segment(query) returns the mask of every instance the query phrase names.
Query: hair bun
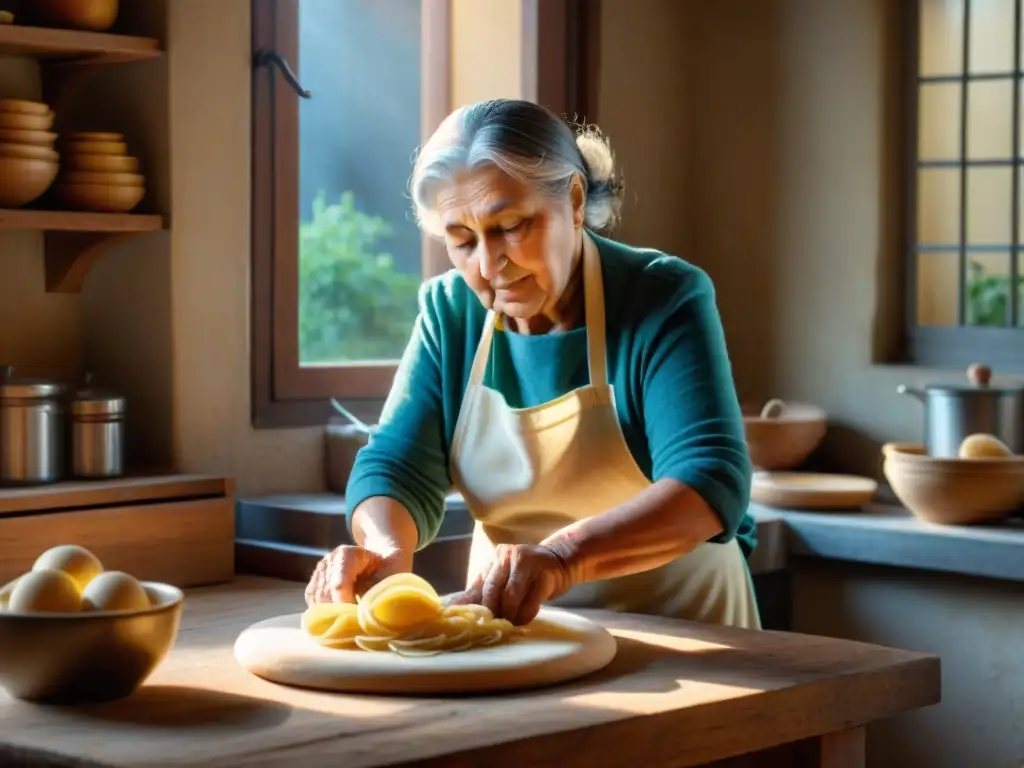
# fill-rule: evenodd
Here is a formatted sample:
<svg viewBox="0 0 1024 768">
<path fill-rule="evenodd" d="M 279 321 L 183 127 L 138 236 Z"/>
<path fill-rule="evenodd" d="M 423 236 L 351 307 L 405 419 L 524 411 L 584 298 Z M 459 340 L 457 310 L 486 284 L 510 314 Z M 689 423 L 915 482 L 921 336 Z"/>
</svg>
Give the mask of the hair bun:
<svg viewBox="0 0 1024 768">
<path fill-rule="evenodd" d="M 593 130 L 587 130 L 577 135 L 576 142 L 590 174 L 590 181 L 594 183 L 602 183 L 610 181 L 614 175 L 614 158 L 608 142 L 600 132 Z"/>
</svg>

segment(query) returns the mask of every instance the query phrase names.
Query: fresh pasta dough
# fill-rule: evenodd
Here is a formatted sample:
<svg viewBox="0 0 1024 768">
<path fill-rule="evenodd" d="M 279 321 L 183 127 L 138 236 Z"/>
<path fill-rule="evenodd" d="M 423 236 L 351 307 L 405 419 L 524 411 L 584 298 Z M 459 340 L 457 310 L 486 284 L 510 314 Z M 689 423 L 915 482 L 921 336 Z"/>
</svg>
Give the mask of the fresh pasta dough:
<svg viewBox="0 0 1024 768">
<path fill-rule="evenodd" d="M 446 652 L 455 652 L 495 645 L 532 629 L 536 621 L 525 627 L 517 627 L 507 620 L 496 618 L 490 610 L 481 605 L 443 605 L 440 597 L 427 581 L 411 573 L 402 573 L 387 577 L 368 590 L 355 604 L 341 603 L 320 603 L 310 606 L 302 616 L 302 629 L 324 647 L 375 652 L 389 651 L 405 656 L 430 656 Z"/>
</svg>

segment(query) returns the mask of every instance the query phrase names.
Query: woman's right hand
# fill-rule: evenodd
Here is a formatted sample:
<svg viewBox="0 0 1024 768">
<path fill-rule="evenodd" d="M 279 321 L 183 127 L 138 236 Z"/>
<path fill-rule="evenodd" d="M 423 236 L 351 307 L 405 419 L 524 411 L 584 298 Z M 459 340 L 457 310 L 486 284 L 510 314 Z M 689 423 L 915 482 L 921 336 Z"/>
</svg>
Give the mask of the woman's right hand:
<svg viewBox="0 0 1024 768">
<path fill-rule="evenodd" d="M 304 593 L 308 605 L 321 602 L 354 603 L 357 595 L 362 594 L 380 580 L 395 573 L 410 572 L 412 568 L 412 554 L 400 549 L 379 552 L 352 545 L 342 545 L 320 560 Z"/>
</svg>

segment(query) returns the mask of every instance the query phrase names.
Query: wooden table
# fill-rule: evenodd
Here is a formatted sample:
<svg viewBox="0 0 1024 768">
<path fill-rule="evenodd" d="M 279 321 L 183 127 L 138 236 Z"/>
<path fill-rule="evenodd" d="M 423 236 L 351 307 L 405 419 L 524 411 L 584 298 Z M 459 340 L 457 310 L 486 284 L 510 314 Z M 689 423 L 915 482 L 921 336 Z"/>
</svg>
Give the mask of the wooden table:
<svg viewBox="0 0 1024 768">
<path fill-rule="evenodd" d="M 241 576 L 233 585 L 189 591 L 177 646 L 138 693 L 120 702 L 76 708 L 57 708 L 19 702 L 0 694 L 0 764 L 11 765 L 16 754 L 28 755 L 20 765 L 147 765 L 200 764 L 204 766 L 421 766 L 453 768 L 484 765 L 539 768 L 670 766 L 818 765 L 847 768 L 864 765 L 864 723 L 940 701 L 940 665 L 937 657 L 852 642 L 786 633 L 747 631 L 607 612 L 586 612 L 616 634 L 620 649 L 610 668 L 577 682 L 543 690 L 486 697 L 422 698 L 346 696 L 284 688 L 249 675 L 233 660 L 232 643 L 241 630 L 256 620 L 303 609 L 301 584 Z"/>
</svg>

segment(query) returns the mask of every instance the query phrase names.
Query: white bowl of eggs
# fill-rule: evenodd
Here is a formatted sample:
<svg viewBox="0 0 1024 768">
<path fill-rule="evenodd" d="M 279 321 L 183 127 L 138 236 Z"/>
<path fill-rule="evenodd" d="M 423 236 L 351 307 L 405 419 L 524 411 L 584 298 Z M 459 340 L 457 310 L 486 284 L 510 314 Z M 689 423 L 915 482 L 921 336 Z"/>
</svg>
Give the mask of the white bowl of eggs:
<svg viewBox="0 0 1024 768">
<path fill-rule="evenodd" d="M 172 648 L 179 628 L 183 598 L 181 590 L 165 583 L 142 582 L 122 571 L 106 571 L 95 554 L 78 545 L 63 545 L 49 549 L 37 558 L 31 570 L 0 588 L 0 685 L 11 695 L 20 699 L 64 704 L 114 700 L 129 695 L 143 683 Z"/>
</svg>

